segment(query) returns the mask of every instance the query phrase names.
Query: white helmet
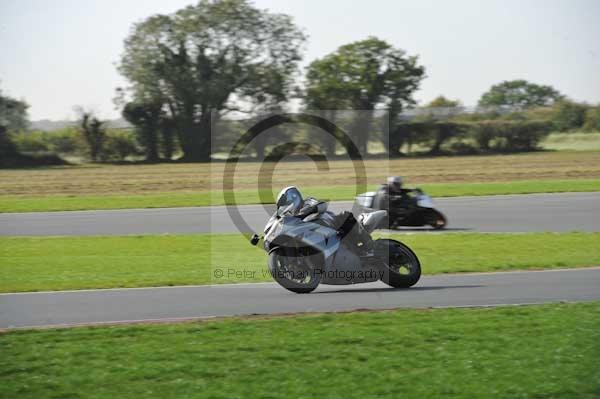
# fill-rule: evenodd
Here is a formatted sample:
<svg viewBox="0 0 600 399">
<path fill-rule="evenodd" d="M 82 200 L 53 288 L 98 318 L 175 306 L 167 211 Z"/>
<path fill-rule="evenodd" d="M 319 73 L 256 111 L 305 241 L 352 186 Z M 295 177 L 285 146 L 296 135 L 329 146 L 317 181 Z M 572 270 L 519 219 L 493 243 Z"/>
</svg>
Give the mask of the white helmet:
<svg viewBox="0 0 600 399">
<path fill-rule="evenodd" d="M 397 189 L 399 189 L 402 187 L 403 181 L 402 177 L 398 176 L 390 176 L 392 177 L 388 177 L 387 181 L 388 185 L 393 187 Z"/>
<path fill-rule="evenodd" d="M 277 197 L 276 204 L 278 208 L 282 206 L 287 206 L 293 204 L 292 210 L 297 211 L 302 207 L 303 201 L 302 195 L 298 189 L 294 186 L 290 186 L 281 190 Z"/>
</svg>

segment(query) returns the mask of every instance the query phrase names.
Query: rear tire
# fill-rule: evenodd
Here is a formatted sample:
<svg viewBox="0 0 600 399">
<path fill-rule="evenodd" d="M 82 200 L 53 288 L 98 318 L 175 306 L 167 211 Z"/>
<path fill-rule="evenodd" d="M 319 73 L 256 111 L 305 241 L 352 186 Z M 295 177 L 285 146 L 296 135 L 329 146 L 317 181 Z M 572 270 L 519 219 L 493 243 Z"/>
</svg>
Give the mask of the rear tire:
<svg viewBox="0 0 600 399">
<path fill-rule="evenodd" d="M 375 253 L 382 263 L 382 281 L 392 287 L 397 288 L 407 288 L 413 286 L 419 281 L 421 274 L 421 268 L 420 263 L 415 253 L 407 246 L 399 241 L 388 239 L 380 239 L 375 241 Z"/>
<path fill-rule="evenodd" d="M 270 273 L 274 280 L 285 289 L 297 293 L 309 293 L 317 288 L 321 280 L 322 275 L 321 270 L 315 267 L 317 255 L 300 255 L 290 254 L 286 256 L 285 252 L 290 251 L 294 249 L 281 247 L 273 251 L 269 254 L 268 265 Z M 295 268 L 291 271 L 293 262 L 298 263 L 298 265 L 294 264 Z M 300 269 L 296 266 L 300 265 Z"/>
</svg>

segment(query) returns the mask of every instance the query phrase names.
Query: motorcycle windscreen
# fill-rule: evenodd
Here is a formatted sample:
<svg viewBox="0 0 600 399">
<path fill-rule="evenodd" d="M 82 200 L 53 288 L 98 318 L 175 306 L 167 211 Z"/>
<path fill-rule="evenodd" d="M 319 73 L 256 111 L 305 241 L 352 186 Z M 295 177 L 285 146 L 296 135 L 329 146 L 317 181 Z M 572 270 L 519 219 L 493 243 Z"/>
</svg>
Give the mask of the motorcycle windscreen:
<svg viewBox="0 0 600 399">
<path fill-rule="evenodd" d="M 370 208 L 372 207 L 375 195 L 375 192 L 367 192 L 362 194 L 361 194 L 356 197 L 356 201 L 360 206 Z"/>
</svg>

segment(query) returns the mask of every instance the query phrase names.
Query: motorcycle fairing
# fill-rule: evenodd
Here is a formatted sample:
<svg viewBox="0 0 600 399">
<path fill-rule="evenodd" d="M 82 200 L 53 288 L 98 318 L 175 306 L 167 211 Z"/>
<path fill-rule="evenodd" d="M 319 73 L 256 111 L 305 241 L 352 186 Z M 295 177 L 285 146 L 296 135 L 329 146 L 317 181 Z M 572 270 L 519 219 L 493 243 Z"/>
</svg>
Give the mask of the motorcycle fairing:
<svg viewBox="0 0 600 399">
<path fill-rule="evenodd" d="M 434 205 L 433 201 L 430 196 L 424 194 L 420 194 L 416 196 L 416 203 L 418 207 L 424 208 L 428 208 L 433 209 Z"/>
<path fill-rule="evenodd" d="M 379 270 L 375 268 L 366 268 L 362 266 L 360 258 L 345 245 L 338 235 L 336 230 L 318 223 L 310 222 L 305 222 L 293 216 L 285 216 L 273 222 L 264 240 L 267 253 L 279 246 L 286 245 L 286 242 L 294 242 L 298 247 L 307 246 L 322 254 L 324 262 L 322 281 L 323 284 L 343 285 L 375 281 L 379 279 Z"/>
</svg>

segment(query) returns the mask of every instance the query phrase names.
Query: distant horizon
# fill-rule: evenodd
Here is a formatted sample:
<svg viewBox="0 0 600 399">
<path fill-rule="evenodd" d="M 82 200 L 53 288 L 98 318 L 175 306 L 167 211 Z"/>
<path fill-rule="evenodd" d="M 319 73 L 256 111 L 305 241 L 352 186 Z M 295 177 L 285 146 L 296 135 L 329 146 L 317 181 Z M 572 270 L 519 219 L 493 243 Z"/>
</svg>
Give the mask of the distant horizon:
<svg viewBox="0 0 600 399">
<path fill-rule="evenodd" d="M 466 106 L 474 106 L 481 95 L 493 85 L 505 80 L 524 79 L 534 83 L 552 86 L 572 100 L 593 103 L 600 103 L 600 29 L 597 19 L 600 14 L 600 2 L 592 0 L 568 0 L 490 1 L 460 0 L 439 3 L 434 0 L 389 2 L 381 1 L 361 2 L 350 6 L 342 0 L 297 2 L 274 0 L 255 0 L 255 7 L 288 14 L 309 35 L 300 72 L 312 61 L 333 51 L 341 45 L 375 35 L 414 56 L 425 66 L 427 76 L 414 96 L 421 106 L 439 95 L 459 100 Z M 0 4 L 0 45 L 10 57 L 0 57 L 0 90 L 6 95 L 25 100 L 30 105 L 29 120 L 76 121 L 73 107 L 79 105 L 93 110 L 103 119 L 116 119 L 121 117 L 113 102 L 116 87 L 127 85 L 116 69 L 125 39 L 133 24 L 157 13 L 170 13 L 195 2 L 187 0 L 133 2 L 83 0 L 79 2 L 60 0 L 51 3 L 41 0 L 6 0 Z"/>
</svg>

